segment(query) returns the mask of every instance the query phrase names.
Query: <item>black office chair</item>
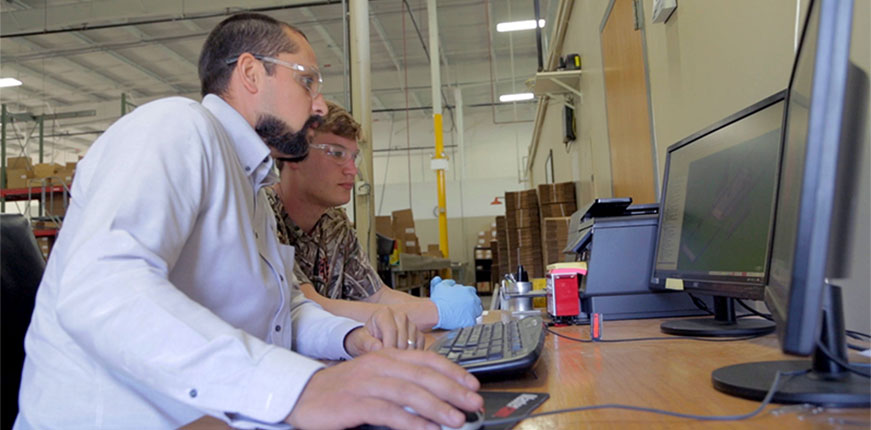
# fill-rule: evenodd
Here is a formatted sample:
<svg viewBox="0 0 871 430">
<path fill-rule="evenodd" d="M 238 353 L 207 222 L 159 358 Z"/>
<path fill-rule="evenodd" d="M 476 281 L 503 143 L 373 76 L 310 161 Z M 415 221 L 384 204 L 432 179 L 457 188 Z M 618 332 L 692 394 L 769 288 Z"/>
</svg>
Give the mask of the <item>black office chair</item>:
<svg viewBox="0 0 871 430">
<path fill-rule="evenodd" d="M 24 347 L 24 337 L 30 322 L 35 300 L 36 292 L 45 268 L 45 261 L 36 241 L 30 225 L 23 215 L 15 214 L 0 214 L 0 342 L 2 342 L 2 353 L 0 357 L 0 412 L 0 429 L 11 429 L 18 412 L 18 393 L 25 354 Z"/>
</svg>

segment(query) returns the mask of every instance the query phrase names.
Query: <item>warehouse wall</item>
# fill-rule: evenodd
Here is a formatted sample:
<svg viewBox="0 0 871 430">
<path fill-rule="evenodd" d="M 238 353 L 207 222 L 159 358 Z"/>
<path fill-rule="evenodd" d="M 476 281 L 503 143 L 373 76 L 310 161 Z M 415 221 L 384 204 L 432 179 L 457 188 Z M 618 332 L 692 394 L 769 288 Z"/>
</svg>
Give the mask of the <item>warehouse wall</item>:
<svg viewBox="0 0 871 430">
<path fill-rule="evenodd" d="M 684 0 L 666 24 L 651 23 L 652 0 L 644 0 L 646 46 L 658 173 L 661 180 L 666 148 L 671 144 L 721 118 L 786 87 L 792 63 L 796 5 L 795 0 L 709 2 L 701 0 Z M 579 201 L 611 196 L 610 160 L 605 109 L 605 92 L 599 32 L 609 1 L 576 2 L 570 17 L 563 53 L 580 53 L 584 70 L 581 80 L 582 99 L 575 101 L 578 139 L 568 147 L 567 161 L 571 168 L 555 168 L 556 181 L 571 180 L 577 183 Z M 566 154 L 566 146 L 562 143 L 560 123 L 561 103 L 550 101 L 543 130 L 530 174 L 533 185 L 544 182 L 544 164 L 548 151 Z"/>
<path fill-rule="evenodd" d="M 726 2 L 699 0 L 682 0 L 667 24 L 651 23 L 652 0 L 644 0 L 645 34 L 658 175 L 661 183 L 667 147 L 690 134 L 787 86 L 794 55 L 796 35 L 807 11 L 808 0 L 737 0 Z M 593 198 L 611 196 L 610 167 L 599 29 L 609 1 L 577 1 L 573 8 L 562 54 L 580 53 L 584 70 L 581 81 L 582 98 L 575 102 L 578 126 L 578 139 L 567 148 L 562 144 L 560 122 L 561 102 L 549 101 L 542 133 L 529 174 L 533 185 L 544 182 L 545 160 L 549 152 L 567 154 L 561 165 L 555 163 L 556 180 L 576 182 L 579 203 Z M 851 272 L 849 278 L 837 281 L 845 287 L 847 327 L 868 332 L 871 327 L 868 305 L 871 300 L 871 270 L 867 264 L 871 244 L 869 198 L 869 167 L 871 158 L 867 135 L 861 164 L 863 168 L 854 221 L 854 235 L 857 239 L 851 245 Z M 856 0 L 855 5 L 851 59 L 868 73 L 871 61 L 870 6 L 866 0 Z"/>
</svg>

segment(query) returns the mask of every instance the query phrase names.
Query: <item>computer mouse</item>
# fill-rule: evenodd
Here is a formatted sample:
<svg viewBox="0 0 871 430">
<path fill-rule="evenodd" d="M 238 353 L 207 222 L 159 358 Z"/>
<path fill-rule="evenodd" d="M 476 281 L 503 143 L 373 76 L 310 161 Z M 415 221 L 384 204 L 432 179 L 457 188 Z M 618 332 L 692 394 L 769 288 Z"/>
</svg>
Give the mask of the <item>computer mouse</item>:
<svg viewBox="0 0 871 430">
<path fill-rule="evenodd" d="M 459 410 L 465 414 L 466 421 L 461 427 L 449 427 L 445 425 L 441 425 L 441 430 L 478 430 L 483 427 L 484 419 L 483 413 L 479 411 L 472 412 Z M 415 410 L 405 405 L 404 409 L 412 414 L 419 415 Z"/>
<path fill-rule="evenodd" d="M 443 425 L 441 427 L 442 430 L 478 430 L 483 427 L 484 419 L 483 413 L 479 411 L 470 412 L 460 410 L 465 414 L 466 422 L 460 427 L 456 428 Z"/>
</svg>

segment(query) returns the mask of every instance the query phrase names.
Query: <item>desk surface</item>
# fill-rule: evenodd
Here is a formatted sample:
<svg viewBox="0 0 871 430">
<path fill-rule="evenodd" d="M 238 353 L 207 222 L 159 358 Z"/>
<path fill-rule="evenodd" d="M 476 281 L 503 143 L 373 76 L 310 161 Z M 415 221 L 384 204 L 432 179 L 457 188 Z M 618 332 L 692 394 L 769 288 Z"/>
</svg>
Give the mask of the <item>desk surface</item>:
<svg viewBox="0 0 871 430">
<path fill-rule="evenodd" d="M 711 383 L 711 372 L 720 367 L 743 362 L 794 359 L 781 353 L 774 334 L 751 340 L 728 342 L 707 342 L 687 340 L 643 341 L 620 343 L 580 343 L 547 334 L 543 354 L 531 374 L 509 381 L 484 383 L 481 389 L 490 390 L 548 392 L 552 396 L 535 412 L 542 412 L 588 405 L 616 403 L 662 409 L 678 412 L 705 415 L 735 415 L 750 412 L 758 407 L 758 402 L 732 397 L 715 390 Z M 656 414 L 611 409 L 568 413 L 529 419 L 518 424 L 515 429 L 677 429 L 786 429 L 869 428 L 871 409 L 814 411 L 787 405 L 770 405 L 765 411 L 751 419 L 734 422 L 705 422 Z M 659 331 L 660 319 L 648 320 L 606 321 L 603 326 L 603 339 L 611 339 L 664 336 Z M 205 417 L 184 428 L 198 430 L 227 428 L 225 424 L 211 417 Z M 588 338 L 588 326 L 553 328 L 556 332 L 573 337 Z M 852 354 L 851 361 L 868 361 Z M 842 426 L 838 423 L 855 424 Z"/>
</svg>

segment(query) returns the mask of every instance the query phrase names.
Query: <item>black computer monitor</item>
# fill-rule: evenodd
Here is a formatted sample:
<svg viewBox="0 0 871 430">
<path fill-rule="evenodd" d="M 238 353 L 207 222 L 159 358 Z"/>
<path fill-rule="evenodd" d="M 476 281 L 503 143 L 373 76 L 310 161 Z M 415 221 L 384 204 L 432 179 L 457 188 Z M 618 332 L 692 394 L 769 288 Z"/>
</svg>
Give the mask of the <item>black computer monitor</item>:
<svg viewBox="0 0 871 430">
<path fill-rule="evenodd" d="M 740 336 L 770 333 L 776 328 L 773 322 L 758 318 L 737 319 L 733 299 L 762 299 L 768 268 L 771 226 L 775 195 L 785 95 L 782 91 L 750 106 L 670 146 L 668 151 L 651 285 L 653 289 L 677 289 L 689 292 L 714 296 L 714 317 L 665 321 L 660 328 L 667 334 L 695 336 Z"/>
<path fill-rule="evenodd" d="M 827 279 L 841 274 L 838 262 L 846 260 L 847 238 L 845 227 L 850 225 L 850 188 L 855 185 L 858 175 L 856 163 L 864 139 L 868 105 L 868 80 L 863 72 L 848 61 L 851 32 L 853 0 L 817 0 L 811 2 L 790 82 L 785 118 L 784 145 L 775 218 L 769 282 L 765 291 L 765 300 L 778 324 L 779 340 L 784 353 L 803 356 L 813 355 L 813 360 L 776 361 L 740 364 L 717 369 L 712 376 L 715 388 L 733 395 L 762 400 L 778 372 L 797 372 L 801 374 L 786 377 L 774 396 L 772 401 L 783 403 L 803 403 L 863 407 L 871 406 L 871 381 L 848 370 L 841 293 L 839 288 L 828 284 Z M 851 369 L 866 374 L 867 370 Z"/>
</svg>

